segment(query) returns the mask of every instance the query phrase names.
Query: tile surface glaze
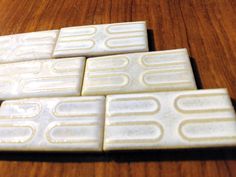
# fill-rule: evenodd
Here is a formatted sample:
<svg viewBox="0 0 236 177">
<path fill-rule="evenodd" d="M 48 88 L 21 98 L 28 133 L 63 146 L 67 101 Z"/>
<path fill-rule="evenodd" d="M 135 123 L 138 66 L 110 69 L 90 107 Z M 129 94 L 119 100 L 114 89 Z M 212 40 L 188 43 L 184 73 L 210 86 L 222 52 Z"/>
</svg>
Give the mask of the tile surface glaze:
<svg viewBox="0 0 236 177">
<path fill-rule="evenodd" d="M 86 26 L 76 27 L 72 27 L 62 28 L 59 35 L 54 52 L 53 56 L 56 57 L 79 56 L 91 56 L 108 55 L 113 54 L 135 52 L 148 51 L 147 33 L 146 24 L 145 22 L 132 22 L 128 23 L 123 23 L 107 24 Z"/>
<path fill-rule="evenodd" d="M 106 107 L 106 112 L 104 146 L 104 150 L 129 149 L 154 149 L 177 148 L 209 147 L 228 146 L 236 146 L 236 119 L 234 110 L 227 92 L 225 89 L 213 89 L 211 90 L 204 90 L 188 91 L 135 94 L 115 95 L 107 96 Z"/>
<path fill-rule="evenodd" d="M 186 49 L 179 49 L 175 50 L 169 50 L 157 52 L 139 53 L 118 55 L 103 57 L 91 58 L 87 59 L 82 95 L 102 95 L 122 93 L 164 91 L 183 90 L 187 90 L 196 89 L 196 86 L 188 54 Z"/>
<path fill-rule="evenodd" d="M 49 31 L 45 31 L 28 33 L 19 34 L 4 36 L 0 36 L 0 63 L 5 63 L 22 61 L 35 60 L 43 59 L 47 59 L 52 57 L 53 49 L 54 49 L 59 30 L 53 30 Z"/>
<path fill-rule="evenodd" d="M 11 100 L 3 102 L 0 109 L 0 150 L 15 151 L 100 151 L 102 150 L 105 103 L 105 98 L 101 96 L 95 97 L 78 97 L 40 98 L 16 100 Z"/>
<path fill-rule="evenodd" d="M 71 58 L 52 60 L 42 60 L 22 62 L 3 64 L 0 65 L 0 100 L 16 98 L 37 97 L 60 96 L 65 96 L 80 95 L 82 84 L 83 75 L 84 69 L 84 64 L 85 58 L 81 57 L 77 58 Z"/>
</svg>

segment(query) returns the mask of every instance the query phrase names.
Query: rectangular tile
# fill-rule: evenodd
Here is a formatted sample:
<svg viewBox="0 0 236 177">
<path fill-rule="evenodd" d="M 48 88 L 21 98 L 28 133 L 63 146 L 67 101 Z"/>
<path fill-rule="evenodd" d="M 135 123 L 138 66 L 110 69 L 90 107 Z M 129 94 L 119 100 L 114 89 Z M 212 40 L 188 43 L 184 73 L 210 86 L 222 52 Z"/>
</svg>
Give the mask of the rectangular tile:
<svg viewBox="0 0 236 177">
<path fill-rule="evenodd" d="M 51 30 L 49 31 L 44 31 L 28 33 L 19 34 L 4 36 L 0 36 L 0 63 L 6 63 L 24 61 L 34 60 L 45 59 L 51 58 L 56 41 L 59 31 L 60 30 Z"/>
<path fill-rule="evenodd" d="M 186 90 L 196 89 L 196 86 L 190 62 L 188 53 L 186 49 L 178 49 L 176 50 L 170 50 L 155 52 L 141 53 L 117 55 L 111 56 L 92 58 L 87 59 L 84 81 L 83 86 L 82 95 L 102 95 L 115 94 L 144 92 L 163 91 Z"/>
<path fill-rule="evenodd" d="M 104 150 L 141 149 L 164 149 L 206 147 L 236 146 L 236 116 L 228 94 L 226 89 L 212 89 L 210 90 L 182 91 L 178 92 L 169 92 L 151 93 L 135 94 L 113 95 L 107 96 L 106 105 L 106 111 L 104 143 Z"/>
<path fill-rule="evenodd" d="M 118 23 L 110 24 L 94 25 L 86 26 L 72 27 L 62 28 L 59 35 L 53 55 L 55 57 L 81 56 L 91 56 L 108 55 L 121 53 L 140 52 L 144 51 L 148 51 L 147 30 L 145 22 L 129 22 L 127 23 Z"/>
<path fill-rule="evenodd" d="M 0 150 L 3 151 L 101 151 L 102 149 L 105 102 L 105 98 L 101 95 L 96 97 L 69 97 L 47 98 L 38 98 L 15 100 L 4 101 L 0 108 Z"/>
<path fill-rule="evenodd" d="M 0 65 L 0 100 L 11 99 L 16 98 L 37 97 L 60 96 L 67 96 L 80 95 L 81 91 L 84 67 L 85 58 L 81 57 L 76 58 L 71 58 L 52 60 L 41 60 L 3 64 Z"/>
</svg>

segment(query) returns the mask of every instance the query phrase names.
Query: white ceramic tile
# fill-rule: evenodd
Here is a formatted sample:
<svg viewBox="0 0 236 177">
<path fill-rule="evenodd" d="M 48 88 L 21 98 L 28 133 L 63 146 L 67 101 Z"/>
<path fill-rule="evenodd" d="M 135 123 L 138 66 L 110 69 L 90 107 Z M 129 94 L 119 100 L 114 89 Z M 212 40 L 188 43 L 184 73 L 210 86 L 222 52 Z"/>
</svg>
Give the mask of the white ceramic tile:
<svg viewBox="0 0 236 177">
<path fill-rule="evenodd" d="M 81 57 L 79 58 L 72 58 L 49 60 L 42 60 L 22 62 L 3 64 L 0 65 L 0 100 L 10 99 L 15 98 L 40 97 L 61 96 L 67 96 L 80 95 L 81 91 L 82 83 L 84 68 L 84 64 L 85 58 Z"/>
<path fill-rule="evenodd" d="M 43 98 L 39 98 L 16 100 L 11 100 L 3 102 L 0 109 L 0 151 L 15 151 L 101 151 L 102 149 L 105 102 L 105 98 L 101 96 L 95 97 L 75 97 Z"/>
<path fill-rule="evenodd" d="M 115 94 L 145 92 L 162 91 L 185 90 L 196 89 L 196 86 L 190 62 L 188 54 L 186 49 L 179 49 L 175 50 L 169 50 L 157 52 L 139 53 L 118 55 L 103 57 L 91 58 L 87 59 L 83 86 L 82 95 L 100 95 Z"/>
<path fill-rule="evenodd" d="M 104 146 L 104 150 L 141 149 L 155 149 L 178 148 L 209 147 L 232 146 L 236 146 L 236 119 L 234 110 L 227 92 L 225 89 L 214 89 L 210 90 L 204 90 L 188 91 L 135 94 L 115 95 L 107 96 L 106 105 L 106 112 Z"/>
<path fill-rule="evenodd" d="M 130 22 L 128 23 L 121 23 L 107 24 L 86 26 L 72 27 L 62 28 L 59 35 L 54 52 L 53 56 L 56 57 L 81 56 L 94 56 L 115 54 L 122 53 L 137 52 L 148 51 L 147 33 L 146 24 L 145 22 Z"/>
<path fill-rule="evenodd" d="M 0 36 L 0 63 L 5 63 L 22 61 L 35 60 L 43 59 L 47 59 L 52 57 L 53 49 L 54 49 L 59 30 L 53 30 L 49 31 L 45 31 L 28 33 L 19 34 L 4 36 Z"/>
</svg>

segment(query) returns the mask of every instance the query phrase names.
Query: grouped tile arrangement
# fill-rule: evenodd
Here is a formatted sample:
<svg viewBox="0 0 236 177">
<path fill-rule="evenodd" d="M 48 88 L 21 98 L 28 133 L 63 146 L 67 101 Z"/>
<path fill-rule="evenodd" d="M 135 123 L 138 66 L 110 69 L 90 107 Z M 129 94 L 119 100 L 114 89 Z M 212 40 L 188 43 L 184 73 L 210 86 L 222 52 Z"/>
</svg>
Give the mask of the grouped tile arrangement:
<svg viewBox="0 0 236 177">
<path fill-rule="evenodd" d="M 236 116 L 226 89 L 219 89 L 197 90 L 193 73 L 187 49 L 180 49 L 152 52 L 148 52 L 147 30 L 145 22 L 123 23 L 72 27 L 49 31 L 20 34 L 0 37 L 0 99 L 4 100 L 0 108 L 0 151 L 99 151 L 149 149 L 187 148 L 202 147 L 223 147 L 236 145 Z"/>
</svg>

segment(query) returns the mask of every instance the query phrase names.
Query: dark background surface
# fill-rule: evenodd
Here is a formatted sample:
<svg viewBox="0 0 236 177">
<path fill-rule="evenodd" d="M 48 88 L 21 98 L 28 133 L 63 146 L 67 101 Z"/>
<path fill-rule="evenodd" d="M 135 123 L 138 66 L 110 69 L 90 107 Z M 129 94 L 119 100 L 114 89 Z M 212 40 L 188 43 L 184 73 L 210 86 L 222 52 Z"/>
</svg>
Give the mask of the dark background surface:
<svg viewBox="0 0 236 177">
<path fill-rule="evenodd" d="M 196 79 L 198 84 L 198 88 L 227 88 L 235 107 L 236 103 L 236 0 L 40 0 L 0 0 L 0 35 L 4 35 L 11 34 L 43 30 L 58 29 L 62 27 L 106 23 L 146 20 L 148 27 L 150 50 L 161 50 L 179 48 L 187 48 L 191 57 Z M 153 151 L 122 152 L 97 154 L 51 153 L 0 153 L 0 176 L 8 177 L 23 176 L 21 177 L 45 176 L 50 177 L 54 176 L 107 177 L 111 176 L 120 177 L 145 177 L 149 176 L 174 177 L 232 177 L 236 176 L 236 148 L 228 148 L 226 149 L 165 150 Z"/>
</svg>

